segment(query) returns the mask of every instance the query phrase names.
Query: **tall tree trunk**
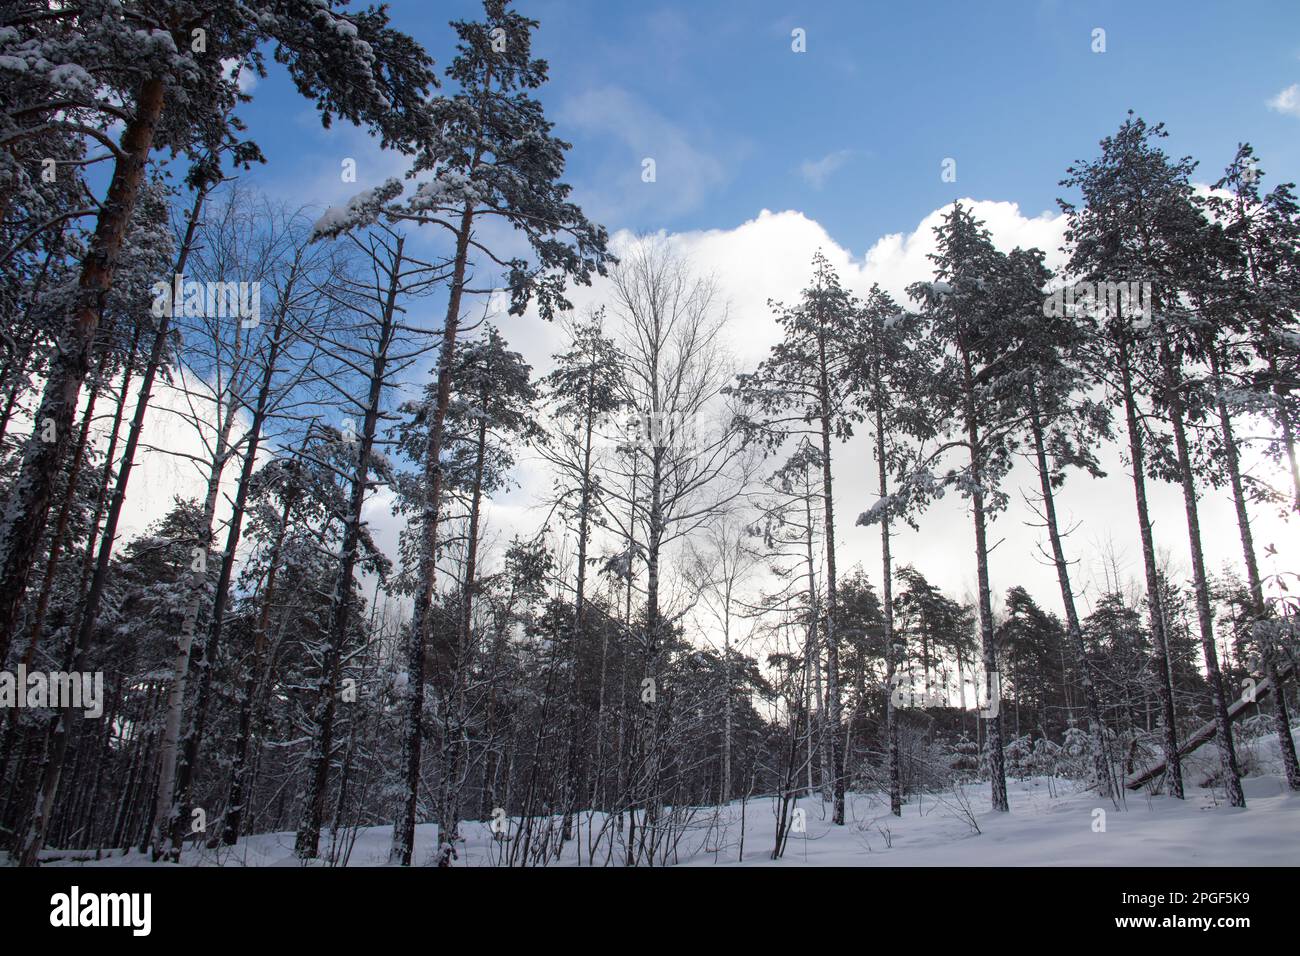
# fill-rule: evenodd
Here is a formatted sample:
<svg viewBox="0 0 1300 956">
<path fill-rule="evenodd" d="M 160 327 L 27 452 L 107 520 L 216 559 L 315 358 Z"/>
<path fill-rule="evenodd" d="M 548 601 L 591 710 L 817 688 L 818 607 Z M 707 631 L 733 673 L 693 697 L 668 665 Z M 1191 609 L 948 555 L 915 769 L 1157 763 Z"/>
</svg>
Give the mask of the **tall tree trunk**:
<svg viewBox="0 0 1300 956">
<path fill-rule="evenodd" d="M 280 519 L 269 557 L 266 581 L 263 588 L 254 636 L 253 658 L 249 669 L 239 682 L 240 704 L 236 735 L 232 753 L 230 781 L 222 827 L 221 840 L 224 845 L 232 846 L 237 843 L 244 812 L 248 785 L 248 755 L 253 729 L 253 718 L 262 680 L 262 664 L 266 649 L 270 613 L 283 549 L 296 496 L 288 494 L 284 500 Z"/>
<path fill-rule="evenodd" d="M 582 485 L 579 512 L 577 566 L 575 588 L 574 631 L 578 645 L 585 644 L 586 571 L 592 490 L 591 485 L 591 467 L 594 421 L 593 395 L 596 370 L 589 360 L 588 368 L 587 397 L 583 436 Z M 602 626 L 601 633 L 596 726 L 594 743 L 593 780 L 587 794 L 595 805 L 604 769 L 604 747 L 607 664 L 607 628 Z M 575 654 L 575 680 L 576 676 L 576 658 Z"/>
<path fill-rule="evenodd" d="M 825 727 L 825 711 L 821 683 L 820 647 L 818 625 L 820 617 L 819 597 L 815 571 L 811 483 L 805 467 L 803 497 L 807 534 L 805 540 L 805 556 L 808 584 L 808 615 L 805 660 L 804 705 L 806 714 L 807 748 L 807 787 L 810 797 L 813 791 L 814 740 L 812 700 L 816 699 L 818 716 L 815 746 L 817 750 L 823 797 L 828 803 L 832 797 L 828 785 L 831 776 L 828 737 Z"/>
<path fill-rule="evenodd" d="M 992 616 L 991 597 L 987 557 L 986 520 L 983 491 L 977 486 L 980 479 L 977 452 L 972 451 L 973 480 L 976 486 L 971 494 L 975 529 L 978 593 L 982 655 L 988 706 L 992 714 L 986 718 L 992 805 L 993 809 L 1004 812 L 1010 811 L 1006 786 L 1002 728 L 1000 709 L 1000 684 Z M 972 449 L 978 448 L 977 430 L 972 420 L 967 426 Z"/>
<path fill-rule="evenodd" d="M 992 809 L 1004 812 L 1009 811 L 1006 783 L 1000 703 L 1001 694 L 992 613 L 991 589 L 989 580 L 984 493 L 981 483 L 983 478 L 982 448 L 974 399 L 974 379 L 969 351 L 962 346 L 964 409 L 972 488 L 971 494 L 976 546 L 977 582 L 982 654 L 988 706 L 992 713 L 984 718 L 987 722 Z"/>
<path fill-rule="evenodd" d="M 837 623 L 836 543 L 832 481 L 830 388 L 826 353 L 825 332 L 818 333 L 821 453 L 827 598 L 825 640 L 827 651 L 827 718 L 830 725 L 829 732 L 833 793 L 832 824 L 843 825 L 845 821 L 846 753 L 839 740 L 842 724 L 839 679 L 839 653 Z"/>
<path fill-rule="evenodd" d="M 623 829 L 624 811 L 630 802 L 628 797 L 631 787 L 631 769 L 630 748 L 627 744 L 628 733 L 627 688 L 629 647 L 620 654 L 620 675 L 618 717 L 616 728 L 615 765 L 615 792 L 618 809 L 617 827 L 620 834 Z M 636 525 L 640 458 L 634 450 L 631 455 L 633 465 L 628 520 L 627 562 L 623 606 L 623 620 L 624 634 L 632 634 L 633 570 L 636 548 Z"/>
<path fill-rule="evenodd" d="M 1224 383 L 1222 379 L 1220 362 L 1217 354 L 1212 347 L 1208 352 L 1216 388 L 1216 405 L 1222 436 L 1252 605 L 1251 611 L 1255 622 L 1264 622 L 1268 613 L 1253 538 L 1240 467 L 1240 456 L 1230 414 L 1223 393 Z M 1293 790 L 1300 790 L 1300 768 L 1292 735 L 1285 693 L 1278 676 L 1276 647 L 1272 637 L 1264 628 L 1259 631 L 1260 649 L 1266 677 L 1276 690 L 1274 720 L 1288 786 Z"/>
<path fill-rule="evenodd" d="M 148 397 L 166 340 L 165 328 L 170 316 L 161 319 L 141 386 L 140 395 L 103 534 L 98 563 L 91 587 L 77 614 L 74 667 L 83 671 L 94 629 L 98 605 L 107 579 L 112 549 L 132 461 L 142 428 Z M 77 717 L 75 711 L 65 710 L 54 723 L 46 739 L 40 785 L 36 795 L 33 817 L 23 837 L 18 859 L 22 865 L 35 865 L 44 843 L 50 815 L 57 794 L 71 721 Z M 162 94 L 159 86 L 155 111 L 148 123 L 147 135 L 137 130 L 131 140 L 142 152 L 139 167 L 132 173 L 119 162 L 108 197 L 117 195 L 124 203 L 128 198 L 133 209 L 152 139 L 153 128 L 162 108 Z M 126 226 L 124 222 L 107 230 L 102 240 L 98 232 L 91 251 L 112 249 L 113 256 L 104 260 L 115 262 Z M 178 273 L 182 268 L 191 247 L 197 215 L 204 195 L 202 190 L 197 194 L 178 259 Z M 106 294 L 111 273 L 99 268 L 93 271 L 92 280 L 103 284 L 101 292 Z M 0 624 L 0 661 L 4 660 L 4 646 L 7 640 L 5 627 Z M 83 269 L 83 286 L 92 263 L 89 256 Z M 53 380 L 47 380 L 47 396 Z M 97 328 L 98 311 L 93 317 Z M 0 530 L 0 541 L 6 537 Z M 88 333 L 93 338 L 93 326 Z"/>
<path fill-rule="evenodd" d="M 110 502 L 104 528 L 99 537 L 98 557 L 88 591 L 84 587 L 84 581 L 96 540 L 93 534 L 87 545 L 86 564 L 83 568 L 83 594 L 74 626 L 76 654 L 83 656 L 88 652 L 108 576 L 117 527 L 155 376 L 164 355 L 171 315 L 167 314 L 159 319 L 150 354 L 143 376 L 135 411 L 118 471 L 114 494 Z M 41 796 L 37 806 L 51 805 L 57 793 L 63 759 L 68 740 L 64 724 L 61 720 L 52 730 L 52 736 L 48 741 Z M 192 246 L 198 215 L 208 190 L 200 189 L 196 193 L 177 260 L 176 273 L 182 273 Z M 105 464 L 106 475 L 92 528 L 97 530 L 107 484 L 107 472 L 111 465 L 122 411 L 120 403 Z M 35 823 L 42 828 L 48 818 L 48 810 Z M 37 838 L 43 846 L 44 830 Z M 127 397 L 124 384 L 122 402 Z M 31 853 L 40 852 L 37 844 Z"/>
<path fill-rule="evenodd" d="M 893 697 L 897 666 L 894 631 L 892 584 L 891 525 L 887 512 L 881 523 L 882 607 L 884 648 L 886 664 L 886 683 L 885 698 L 889 785 L 891 814 L 901 816 L 901 784 L 898 722 Z M 878 406 L 876 413 L 876 458 L 878 470 L 878 492 L 882 501 L 888 497 L 888 467 L 883 412 Z"/>
<path fill-rule="evenodd" d="M 722 784 L 722 803 L 729 803 L 731 798 L 733 713 L 731 669 L 730 612 L 732 598 L 730 581 L 727 582 L 724 611 L 724 660 L 723 672 L 724 718 Z"/>
<path fill-rule="evenodd" d="M 594 422 L 593 398 L 596 369 L 589 359 L 587 370 L 585 413 L 583 431 L 583 456 L 579 510 L 577 567 L 576 572 L 574 618 L 574 635 L 571 684 L 569 699 L 569 745 L 566 775 L 566 790 L 562 837 L 565 841 L 572 839 L 574 802 L 580 790 L 577 779 L 578 722 L 575 701 L 579 700 L 578 675 L 579 653 L 584 644 L 586 566 L 591 500 L 591 463 Z M 597 712 L 597 765 L 599 761 L 600 737 L 603 719 L 604 646 L 602 641 L 601 683 Z"/>
<path fill-rule="evenodd" d="M 1300 511 L 1300 459 L 1297 455 L 1296 439 L 1290 417 L 1285 410 L 1279 412 L 1278 416 L 1292 482 L 1293 506 L 1296 511 Z M 1269 365 L 1271 377 L 1276 382 L 1279 378 L 1276 356 L 1269 354 Z M 1280 399 L 1286 396 L 1284 385 L 1278 383 L 1275 387 Z"/>
<path fill-rule="evenodd" d="M 442 484 L 441 454 L 446 413 L 450 398 L 456 339 L 459 325 L 474 208 L 467 204 L 462 214 L 456 244 L 452 278 L 440 352 L 435 401 L 424 456 L 424 507 L 421 517 L 417 588 L 406 652 L 407 688 L 406 726 L 401 759 L 404 777 L 404 793 L 395 819 L 389 862 L 408 867 L 411 862 L 419 790 L 424 696 L 425 650 L 431 629 L 432 606 L 436 583 L 436 557 L 438 522 Z"/>
<path fill-rule="evenodd" d="M 225 615 L 244 518 L 262 433 L 268 413 L 277 361 L 283 344 L 284 328 L 296 276 L 297 261 L 290 274 L 274 326 L 248 432 L 245 437 L 246 449 L 242 462 L 215 591 L 207 641 L 197 652 L 199 675 L 196 697 L 182 747 L 178 768 L 175 801 L 179 809 L 171 836 L 173 853 L 178 855 L 186 832 L 184 822 L 189 816 L 191 793 L 200 748 L 205 730 L 215 671 L 223 635 Z"/>
<path fill-rule="evenodd" d="M 207 554 L 213 543 L 213 531 L 221 478 L 229 452 L 229 437 L 234 425 L 236 404 L 232 393 L 219 430 L 210 463 L 200 536 L 194 551 L 201 549 L 202 570 L 191 569 L 191 594 L 180 633 L 176 640 L 159 760 L 159 774 L 154 817 L 155 831 L 152 839 L 154 859 L 164 858 L 171 862 L 180 862 L 179 843 L 172 844 L 171 833 L 175 827 L 184 827 L 186 821 L 176 800 L 176 775 L 186 694 L 193 653 L 194 638 L 207 580 L 206 566 Z"/>
<path fill-rule="evenodd" d="M 331 599 L 325 648 L 317 690 L 314 718 L 315 728 L 310 754 L 310 772 L 295 844 L 295 853 L 300 859 L 318 856 L 320 831 L 323 823 L 333 745 L 333 734 L 342 657 L 349 627 L 354 573 L 361 540 L 362 517 L 388 361 L 388 351 L 396 330 L 396 303 L 401 281 L 404 239 L 398 237 L 390 271 L 379 336 L 368 378 L 368 390 L 359 444 Z"/>
<path fill-rule="evenodd" d="M 1151 632 L 1155 646 L 1164 753 L 1170 795 L 1183 800 L 1184 792 L 1174 710 L 1172 677 L 1158 573 L 1145 484 L 1145 457 L 1132 380 L 1132 370 L 1127 343 L 1121 339 L 1119 346 L 1118 362 L 1126 420 L 1140 538 L 1142 547 Z"/>
<path fill-rule="evenodd" d="M 1181 396 L 1178 365 L 1166 336 L 1162 334 L 1159 346 L 1171 423 L 1174 435 L 1187 523 L 1192 562 L 1194 588 L 1199 630 L 1213 705 L 1217 719 L 1216 742 L 1219 748 L 1225 788 L 1230 805 L 1240 807 L 1246 806 L 1227 710 L 1227 702 L 1213 634 L 1213 619 L 1200 530 L 1195 478 L 1185 428 L 1183 400 Z"/>
<path fill-rule="evenodd" d="M 453 658 L 448 705 L 444 713 L 446 728 L 439 785 L 437 820 L 440 844 L 439 866 L 448 864 L 459 836 L 460 799 L 459 794 L 461 763 L 465 755 L 462 747 L 466 710 L 464 682 L 472 654 L 473 606 L 479 541 L 483 483 L 485 471 L 487 443 L 487 422 L 485 416 L 480 418 L 476 438 L 475 464 L 472 482 L 463 579 L 461 615 Z M 479 399 L 482 409 L 486 410 L 489 396 L 481 392 Z"/>
<path fill-rule="evenodd" d="M 1263 322 L 1262 350 L 1269 372 L 1269 387 L 1278 399 L 1276 422 L 1281 432 L 1292 484 L 1293 508 L 1300 512 L 1300 460 L 1297 455 L 1296 441 L 1291 418 L 1285 406 L 1290 390 L 1285 377 L 1280 375 L 1277 356 L 1277 345 L 1273 333 L 1272 322 L 1266 317 Z M 1263 291 L 1259 265 L 1254 251 L 1249 243 L 1244 246 L 1246 263 L 1252 285 L 1252 291 L 1258 294 Z M 1244 198 L 1239 191 L 1235 198 L 1236 214 L 1242 221 L 1251 217 L 1252 211 L 1248 209 Z"/>
<path fill-rule="evenodd" d="M 655 774 L 659 759 L 658 707 L 660 694 L 665 690 L 661 685 L 661 669 L 665 636 L 662 632 L 662 615 L 660 607 L 660 562 L 663 533 L 663 448 L 653 437 L 649 479 L 650 506 L 646 532 L 646 559 L 647 581 L 646 604 L 646 637 L 643 658 L 643 681 L 650 680 L 651 696 L 646 700 L 643 690 L 639 738 L 642 774 L 628 776 L 632 794 L 630 819 L 635 825 L 637 807 L 642 804 L 645 815 L 643 827 L 648 827 L 655 818 L 660 794 L 654 790 Z M 651 421 L 659 421 L 657 378 L 652 381 L 651 391 L 655 405 L 651 412 Z M 629 832 L 629 855 L 633 851 Z"/>
</svg>

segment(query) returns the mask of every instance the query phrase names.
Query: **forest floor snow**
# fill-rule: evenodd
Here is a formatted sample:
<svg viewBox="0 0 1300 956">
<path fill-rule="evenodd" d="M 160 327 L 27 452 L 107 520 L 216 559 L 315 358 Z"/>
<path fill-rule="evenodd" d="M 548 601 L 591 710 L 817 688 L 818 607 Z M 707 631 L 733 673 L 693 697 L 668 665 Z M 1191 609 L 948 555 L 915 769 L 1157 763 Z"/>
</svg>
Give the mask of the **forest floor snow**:
<svg viewBox="0 0 1300 956">
<path fill-rule="evenodd" d="M 1211 866 L 1300 865 L 1300 795 L 1286 789 L 1275 738 L 1261 737 L 1245 748 L 1251 774 L 1243 779 L 1247 809 L 1228 807 L 1221 789 L 1197 785 L 1212 767 L 1213 747 L 1205 747 L 1186 765 L 1187 797 L 1182 801 L 1141 791 L 1125 793 L 1117 804 L 1070 781 L 1045 776 L 1008 781 L 1010 813 L 992 811 L 989 783 L 973 783 L 947 792 L 912 796 L 897 819 L 889 814 L 887 794 L 849 793 L 845 826 L 831 824 L 829 806 L 819 795 L 801 798 L 793 805 L 802 812 L 802 832 L 791 832 L 782 860 L 771 860 L 778 802 L 769 796 L 723 806 L 694 808 L 678 815 L 688 820 L 667 862 L 683 865 L 874 866 Z M 234 847 L 209 850 L 197 846 L 184 850 L 181 864 L 204 866 L 301 866 L 293 852 L 293 832 L 251 834 Z M 494 839 L 490 820 L 465 822 L 456 866 L 504 865 L 510 841 Z M 392 827 L 376 826 L 357 829 L 345 865 L 373 866 L 386 864 Z M 560 866 L 591 866 L 591 844 L 606 821 L 603 814 L 581 813 L 577 834 L 549 864 Z M 46 864 L 70 866 L 149 866 L 149 857 L 136 851 L 105 851 L 98 861 L 85 851 L 45 851 Z M 437 826 L 427 823 L 416 827 L 415 862 L 428 866 L 437 850 Z M 606 865 L 611 827 L 594 855 L 595 865 Z M 331 836 L 324 832 L 321 853 L 330 853 Z M 621 859 L 621 839 L 613 860 Z M 744 821 L 743 860 L 740 838 Z"/>
</svg>

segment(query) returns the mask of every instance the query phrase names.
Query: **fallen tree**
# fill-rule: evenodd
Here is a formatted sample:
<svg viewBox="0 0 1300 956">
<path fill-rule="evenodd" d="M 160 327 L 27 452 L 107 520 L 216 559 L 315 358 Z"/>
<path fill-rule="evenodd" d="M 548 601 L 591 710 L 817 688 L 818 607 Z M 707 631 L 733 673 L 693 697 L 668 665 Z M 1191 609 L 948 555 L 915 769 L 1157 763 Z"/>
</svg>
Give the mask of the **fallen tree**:
<svg viewBox="0 0 1300 956">
<path fill-rule="evenodd" d="M 1253 697 L 1249 701 L 1243 697 L 1228 707 L 1229 724 L 1274 691 L 1273 681 L 1265 678 L 1255 686 Z M 1178 750 L 1180 759 L 1186 756 L 1214 738 L 1217 724 L 1217 720 L 1211 720 L 1185 739 Z M 1166 763 L 1163 759 L 1138 774 L 1126 780 L 1125 787 L 1134 791 L 1165 772 Z M 1277 672 L 1278 682 L 1282 683 L 1295 673 L 1295 662 L 1288 661 L 1279 665 Z"/>
</svg>

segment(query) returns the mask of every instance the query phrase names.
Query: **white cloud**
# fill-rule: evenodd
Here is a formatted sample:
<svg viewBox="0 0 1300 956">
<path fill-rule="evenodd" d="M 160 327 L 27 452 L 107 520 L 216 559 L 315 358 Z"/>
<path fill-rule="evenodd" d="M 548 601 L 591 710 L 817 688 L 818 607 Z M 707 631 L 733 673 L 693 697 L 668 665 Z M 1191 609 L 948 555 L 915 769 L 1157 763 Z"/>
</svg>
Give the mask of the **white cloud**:
<svg viewBox="0 0 1300 956">
<path fill-rule="evenodd" d="M 807 160 L 800 165 L 799 172 L 803 179 L 815 189 L 820 190 L 834 173 L 844 166 L 852 154 L 851 150 L 844 149 L 834 151 L 817 160 Z"/>
<path fill-rule="evenodd" d="M 926 214 L 912 231 L 884 236 L 860 257 L 838 244 L 818 222 L 797 211 L 767 211 L 733 228 L 661 234 L 701 273 L 713 275 L 729 308 L 728 343 L 740 368 L 752 368 L 779 338 L 768 300 L 794 301 L 807 281 L 811 257 L 819 249 L 837 269 L 845 286 L 861 296 L 874 282 L 905 303 L 907 284 L 931 277 L 934 228 L 951 206 Z M 1117 570 L 1124 582 L 1141 579 L 1142 569 L 1131 481 L 1116 447 L 1103 450 L 1104 479 L 1074 474 L 1059 493 L 1058 506 L 1063 527 L 1076 529 L 1066 540 L 1067 553 L 1076 562 L 1073 579 L 1081 613 L 1087 613 L 1104 589 L 1107 575 Z M 975 591 L 974 541 L 968 503 L 953 493 L 936 503 L 919 519 L 920 531 L 895 528 L 894 565 L 912 563 L 948 593 L 973 602 Z M 1007 480 L 1013 503 L 990 527 L 992 582 L 995 606 L 1010 586 L 1023 585 L 1048 609 L 1062 614 L 1055 572 L 1039 552 L 1046 539 L 1037 519 L 1015 489 L 1035 487 L 1036 475 L 1028 464 L 1020 464 Z M 866 435 L 859 434 L 836 450 L 838 560 L 843 574 L 859 563 L 879 586 L 879 530 L 854 526 L 857 515 L 875 501 L 876 476 Z M 999 249 L 1038 247 L 1045 252 L 1048 266 L 1062 268 L 1065 217 L 1053 211 L 1027 217 L 1014 202 L 962 199 L 986 225 Z M 1151 481 L 1149 495 L 1158 548 L 1169 555 L 1171 575 L 1181 583 L 1189 582 L 1188 539 L 1181 495 L 1176 487 Z M 1207 489 L 1201 501 L 1202 533 L 1211 572 L 1241 563 L 1234 513 L 1227 492 Z M 543 373 L 559 341 L 560 329 L 527 317 L 502 321 L 503 331 Z M 1272 513 L 1259 508 L 1253 517 L 1258 541 L 1285 547 L 1287 526 Z M 542 510 L 512 507 L 510 521 L 522 532 L 533 533 L 543 518 Z M 549 488 L 549 479 L 534 465 L 510 503 L 521 503 L 531 491 Z M 573 299 L 580 306 L 601 301 L 603 288 L 578 290 Z M 616 249 L 636 237 L 621 231 L 612 238 Z M 1272 471 L 1254 455 L 1250 462 L 1261 477 Z"/>
<path fill-rule="evenodd" d="M 1267 103 L 1269 108 L 1280 113 L 1300 117 L 1300 84 L 1293 84 L 1281 91 Z"/>
<path fill-rule="evenodd" d="M 206 462 L 219 415 L 211 396 L 211 388 L 183 369 L 168 383 L 158 383 L 152 393 L 146 423 L 135 459 L 119 523 L 115 553 L 121 554 L 126 542 L 142 534 L 171 510 L 176 498 L 201 500 L 206 489 Z M 223 542 L 237 483 L 238 467 L 227 467 L 222 474 L 215 516 L 219 542 Z M 246 414 L 237 414 L 231 439 L 240 442 L 249 423 Z M 96 424 L 95 441 L 102 451 L 110 438 L 106 420 Z M 140 395 L 138 378 L 127 398 L 126 409 L 133 409 Z M 264 444 L 259 451 L 259 461 L 266 460 L 270 453 Z M 117 450 L 120 455 L 126 431 L 124 423 Z"/>
<path fill-rule="evenodd" d="M 884 236 L 860 257 L 837 243 L 818 222 L 797 211 L 766 211 L 732 228 L 660 234 L 701 273 L 712 275 L 729 307 L 728 344 L 739 368 L 752 368 L 779 338 L 768 300 L 794 301 L 808 280 L 810 258 L 819 249 L 837 270 L 846 286 L 861 296 L 875 281 L 903 303 L 907 284 L 930 277 L 933 230 L 949 206 L 926 214 L 911 231 Z M 1116 447 L 1102 450 L 1105 479 L 1073 475 L 1059 493 L 1058 508 L 1063 526 L 1077 529 L 1066 540 L 1081 612 L 1087 614 L 1113 570 L 1125 580 L 1141 579 L 1142 570 L 1131 483 Z M 967 502 L 952 493 L 920 517 L 919 532 L 897 527 L 893 544 L 896 566 L 912 562 L 938 586 L 961 599 L 973 599 L 975 584 L 973 532 Z M 1024 585 L 1044 607 L 1061 613 L 1055 571 L 1042 557 L 1043 531 L 1015 488 L 1033 488 L 1036 475 L 1023 463 L 1007 479 L 1013 503 L 990 527 L 992 583 L 995 601 L 1012 585 Z M 875 501 L 876 478 L 866 434 L 860 434 L 835 450 L 838 557 L 842 575 L 860 563 L 874 584 L 879 585 L 879 529 L 856 527 L 855 517 Z M 515 477 L 520 486 L 494 498 L 488 509 L 498 548 L 485 547 L 484 571 L 497 565 L 500 546 L 515 533 L 531 536 L 547 519 L 551 478 L 536 457 L 522 448 Z M 1046 251 L 1049 265 L 1060 267 L 1065 218 L 1056 212 L 1026 217 L 1015 203 L 965 199 L 1001 249 L 1033 246 Z M 133 480 L 125 531 L 136 533 L 177 493 L 197 494 L 197 474 L 176 460 L 150 454 Z M 1151 482 L 1149 492 L 1157 546 L 1171 556 L 1171 573 L 1179 583 L 1188 581 L 1187 533 L 1181 495 L 1175 486 Z M 1235 517 L 1227 491 L 1207 488 L 1201 500 L 1202 533 L 1210 572 L 1240 563 Z M 531 310 L 521 318 L 499 314 L 493 318 L 509 342 L 543 375 L 563 342 L 562 323 L 545 323 Z M 1260 547 L 1272 542 L 1283 552 L 1278 566 L 1294 567 L 1293 532 L 1273 512 L 1256 508 L 1253 524 Z M 388 493 L 379 493 L 367 504 L 366 515 L 379 542 L 394 556 L 400 519 L 391 515 Z M 172 432 L 154 415 L 146 442 L 164 447 L 188 446 L 192 433 Z M 607 285 L 601 282 L 570 291 L 578 313 L 606 299 Z M 1262 478 L 1276 470 L 1250 452 L 1246 463 Z M 612 237 L 615 252 L 636 238 L 623 230 Z M 1106 565 L 1113 553 L 1116 568 Z"/>
</svg>

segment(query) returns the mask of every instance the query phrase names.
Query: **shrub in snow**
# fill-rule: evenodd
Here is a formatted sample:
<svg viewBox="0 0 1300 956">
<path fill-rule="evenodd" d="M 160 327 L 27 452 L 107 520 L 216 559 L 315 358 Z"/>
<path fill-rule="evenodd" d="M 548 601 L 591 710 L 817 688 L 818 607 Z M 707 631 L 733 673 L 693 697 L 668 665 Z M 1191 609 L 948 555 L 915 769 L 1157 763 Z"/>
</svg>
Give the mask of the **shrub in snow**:
<svg viewBox="0 0 1300 956">
<path fill-rule="evenodd" d="M 1011 740 L 1004 748 L 1004 759 L 1007 773 L 1013 775 L 1021 780 L 1035 773 L 1034 758 L 1034 745 L 1031 735 L 1022 735 Z"/>
<path fill-rule="evenodd" d="M 978 744 L 970 739 L 963 733 L 951 748 L 951 756 L 950 765 L 959 779 L 968 780 L 979 778 L 983 772 L 983 762 Z"/>
<path fill-rule="evenodd" d="M 1091 744 L 1088 732 L 1074 725 L 1067 729 L 1062 743 L 1057 749 L 1052 772 L 1057 775 L 1071 779 L 1084 779 L 1091 774 Z"/>
</svg>

